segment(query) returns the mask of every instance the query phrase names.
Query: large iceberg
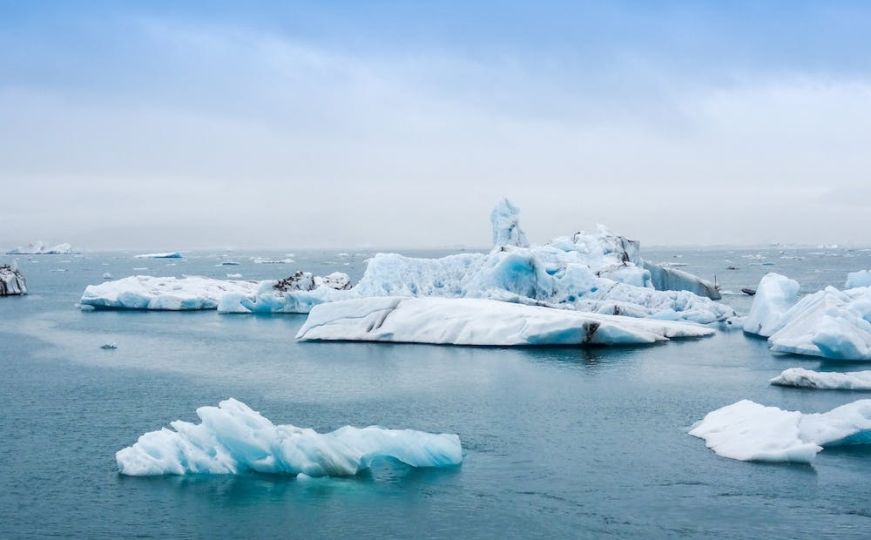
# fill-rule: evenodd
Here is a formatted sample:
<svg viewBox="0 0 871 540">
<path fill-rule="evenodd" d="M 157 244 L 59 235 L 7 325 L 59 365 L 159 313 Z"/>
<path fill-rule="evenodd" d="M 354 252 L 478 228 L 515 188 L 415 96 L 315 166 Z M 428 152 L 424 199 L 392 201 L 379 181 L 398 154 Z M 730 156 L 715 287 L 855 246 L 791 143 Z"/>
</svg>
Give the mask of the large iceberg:
<svg viewBox="0 0 871 540">
<path fill-rule="evenodd" d="M 321 304 L 314 307 L 296 337 L 300 340 L 338 340 L 491 346 L 648 344 L 665 341 L 672 338 L 701 337 L 713 334 L 713 329 L 695 324 L 586 313 L 571 310 L 531 306 L 485 299 L 417 297 L 375 297 Z"/>
<path fill-rule="evenodd" d="M 22 295 L 27 293 L 26 284 L 26 280 L 15 264 L 11 265 L 0 265 L 0 296 L 5 296 Z"/>
<path fill-rule="evenodd" d="M 62 243 L 54 246 L 50 246 L 40 240 L 29 244 L 23 247 L 18 247 L 7 252 L 7 254 L 47 255 L 60 254 L 73 254 L 73 247 L 68 243 Z"/>
<path fill-rule="evenodd" d="M 690 321 L 706 324 L 725 321 L 736 315 L 732 308 L 686 291 L 658 291 L 653 288 L 649 271 L 630 261 L 638 254 L 633 244 L 601 231 L 598 235 L 578 236 L 574 239 L 564 238 L 545 246 L 530 248 L 503 247 L 486 254 L 458 254 L 436 259 L 421 259 L 392 254 L 379 254 L 370 259 L 365 273 L 357 285 L 349 291 L 348 297 L 397 296 L 429 296 L 463 298 L 487 298 L 518 303 L 567 308 L 598 313 Z"/>
<path fill-rule="evenodd" d="M 861 400 L 836 408 L 829 412 L 820 414 L 806 414 L 796 411 L 787 411 L 774 407 L 763 406 L 747 399 L 708 413 L 689 433 L 706 441 L 706 446 L 721 456 L 742 461 L 795 462 L 809 463 L 826 446 L 871 443 L 871 400 Z"/>
<path fill-rule="evenodd" d="M 745 332 L 766 337 L 770 336 L 778 327 L 784 314 L 798 301 L 800 287 L 798 282 L 776 273 L 768 273 L 761 280 L 758 286 L 750 312 L 746 317 L 743 326 Z"/>
<path fill-rule="evenodd" d="M 849 390 L 871 390 L 871 371 L 862 371 L 842 373 L 838 372 L 821 372 L 800 368 L 788 368 L 776 377 L 771 379 L 770 383 L 774 385 L 816 389 Z"/>
<path fill-rule="evenodd" d="M 143 258 L 166 259 L 177 259 L 184 258 L 183 254 L 178 251 L 171 251 L 173 252 L 168 252 L 150 253 L 135 255 L 135 258 L 143 259 Z"/>
<path fill-rule="evenodd" d="M 781 289 L 779 294 L 756 294 L 749 319 L 764 319 L 765 324 L 745 324 L 745 331 L 766 336 L 773 352 L 818 356 L 832 359 L 849 360 L 871 360 L 871 287 L 859 287 L 843 291 L 829 287 L 795 301 L 797 296 L 790 293 L 798 284 L 781 276 L 769 274 L 763 278 L 759 288 Z M 784 295 L 784 285 L 789 288 Z"/>
<path fill-rule="evenodd" d="M 411 430 L 393 430 L 374 426 L 359 428 L 347 426 L 332 432 L 320 434 L 311 429 L 285 425 L 276 425 L 240 401 L 229 399 L 221 402 L 218 407 L 200 407 L 196 412 L 202 423 L 195 424 L 178 420 L 171 423 L 173 430 L 166 428 L 142 435 L 135 444 L 116 452 L 116 460 L 120 473 L 133 476 L 201 474 L 238 474 L 248 472 L 313 476 L 353 476 L 370 467 L 373 462 L 384 459 L 397 460 L 413 467 L 443 467 L 460 465 L 463 459 L 460 438 L 454 434 L 434 434 Z"/>
<path fill-rule="evenodd" d="M 259 286 L 258 282 L 234 280 L 221 280 L 197 276 L 175 277 L 133 276 L 121 279 L 87 286 L 79 303 L 89 309 L 174 310 L 205 310 L 216 309 L 220 300 L 229 294 L 253 296 Z"/>
</svg>

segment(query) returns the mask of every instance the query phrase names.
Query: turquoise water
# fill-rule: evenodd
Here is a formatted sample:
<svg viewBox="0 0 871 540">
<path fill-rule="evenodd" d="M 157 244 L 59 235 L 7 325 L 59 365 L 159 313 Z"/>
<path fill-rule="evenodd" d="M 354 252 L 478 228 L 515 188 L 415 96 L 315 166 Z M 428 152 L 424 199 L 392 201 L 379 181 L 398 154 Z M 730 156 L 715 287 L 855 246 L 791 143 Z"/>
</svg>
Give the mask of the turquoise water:
<svg viewBox="0 0 871 540">
<path fill-rule="evenodd" d="M 767 380 L 789 366 L 817 369 L 871 369 L 867 364 L 835 364 L 769 354 L 765 342 L 733 331 L 708 339 L 644 348 L 590 349 L 521 349 L 294 342 L 293 337 L 305 316 L 223 316 L 213 312 L 185 313 L 80 312 L 74 306 L 86 284 L 101 282 L 104 271 L 120 277 L 136 273 L 159 275 L 242 273 L 246 279 L 279 277 L 299 267 L 317 272 L 343 270 L 358 278 L 363 270 L 364 253 L 345 259 L 328 252 L 296 253 L 294 265 L 256 265 L 248 256 L 281 254 L 231 254 L 240 266 L 215 267 L 221 256 L 202 252 L 182 261 L 135 260 L 130 254 L 18 257 L 32 293 L 24 298 L 0 298 L 0 537 L 181 538 L 270 537 L 331 538 L 437 537 L 498 538 L 620 536 L 624 537 L 821 538 L 867 538 L 871 521 L 871 451 L 860 447 L 824 450 L 812 466 L 750 464 L 719 458 L 685 431 L 711 410 L 744 398 L 807 412 L 824 411 L 870 394 L 800 390 L 768 386 Z M 194 409 L 231 396 L 244 401 L 274 421 L 328 431 L 349 423 L 459 433 L 467 455 L 462 468 L 420 471 L 386 463 L 358 478 L 305 480 L 273 476 L 128 478 L 117 475 L 113 453 L 174 419 L 196 420 Z M 751 251 L 645 250 L 649 260 L 686 263 L 685 269 L 718 280 L 726 291 L 754 285 L 766 271 L 779 271 L 797 279 L 809 290 L 843 283 L 847 271 L 871 267 L 871 253 L 856 251 Z M 725 300 L 746 311 L 748 297 L 726 295 Z M 117 342 L 117 351 L 99 349 L 106 342 Z M 760 252 L 766 259 L 744 259 Z"/>
</svg>

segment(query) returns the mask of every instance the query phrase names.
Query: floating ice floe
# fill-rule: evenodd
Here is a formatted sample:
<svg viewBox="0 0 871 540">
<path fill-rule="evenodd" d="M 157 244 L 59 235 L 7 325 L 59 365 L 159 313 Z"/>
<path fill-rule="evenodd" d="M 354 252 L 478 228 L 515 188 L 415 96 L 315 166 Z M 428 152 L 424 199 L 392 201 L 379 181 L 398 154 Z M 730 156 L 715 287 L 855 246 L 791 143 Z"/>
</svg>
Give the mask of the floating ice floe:
<svg viewBox="0 0 871 540">
<path fill-rule="evenodd" d="M 769 382 L 774 385 L 818 389 L 847 390 L 871 390 L 871 371 L 863 371 L 840 373 L 842 372 L 819 372 L 801 368 L 788 368 Z"/>
<path fill-rule="evenodd" d="M 374 426 L 359 428 L 347 426 L 332 432 L 320 434 L 311 429 L 285 425 L 276 425 L 240 401 L 229 399 L 221 402 L 218 407 L 200 407 L 196 412 L 202 423 L 195 424 L 178 420 L 171 423 L 173 430 L 166 428 L 142 435 L 135 444 L 116 452 L 116 461 L 121 474 L 136 476 L 200 474 L 239 474 L 249 472 L 313 476 L 353 476 L 368 468 L 376 461 L 386 459 L 397 460 L 413 467 L 444 467 L 460 465 L 463 459 L 460 438 L 454 434 L 435 434 L 411 430 L 393 430 Z"/>
<path fill-rule="evenodd" d="M 47 255 L 62 254 L 70 254 L 74 253 L 72 247 L 69 243 L 64 243 L 53 246 L 49 246 L 41 241 L 37 241 L 31 243 L 24 247 L 18 247 L 7 252 L 7 254 Z"/>
<path fill-rule="evenodd" d="M 0 296 L 12 296 L 23 295 L 27 293 L 26 282 L 24 275 L 20 271 L 15 264 L 10 265 L 0 265 Z"/>
<path fill-rule="evenodd" d="M 157 259 L 179 259 L 184 258 L 183 253 L 176 251 L 171 252 L 151 253 L 135 255 L 135 258 L 142 259 L 148 258 Z"/>
<path fill-rule="evenodd" d="M 247 281 L 222 280 L 193 276 L 178 278 L 170 277 L 132 276 L 114 281 L 107 281 L 98 285 L 91 285 L 86 288 L 80 301 L 80 305 L 100 309 L 165 310 L 201 310 L 216 309 L 221 298 L 229 294 L 254 295 L 259 283 Z"/>
<path fill-rule="evenodd" d="M 316 276 L 309 272 L 298 271 L 289 277 L 281 280 L 261 282 L 257 288 L 255 294 L 245 293 L 226 294 L 221 298 L 217 308 L 221 313 L 308 313 L 312 307 L 321 303 L 339 300 L 346 297 L 346 292 L 350 287 L 350 279 L 347 274 L 335 272 L 326 276 Z"/>
<path fill-rule="evenodd" d="M 707 414 L 704 419 L 695 425 L 689 433 L 706 441 L 706 446 L 721 456 L 743 461 L 794 462 L 810 463 L 823 447 L 850 444 L 871 444 L 871 400 L 859 400 L 821 414 L 806 414 L 796 411 L 787 411 L 774 407 L 768 407 L 745 399 Z"/>
<path fill-rule="evenodd" d="M 751 311 L 744 328 L 746 332 L 766 336 L 773 352 L 807 355 L 843 360 L 871 360 L 871 287 L 858 287 L 842 291 L 829 287 L 799 299 L 795 293 L 798 283 L 776 274 L 767 274 L 760 283 L 760 289 L 768 289 L 768 294 L 756 293 Z"/>
<path fill-rule="evenodd" d="M 485 299 L 377 297 L 326 303 L 315 306 L 297 335 L 298 340 L 339 340 L 490 346 L 648 344 L 679 338 L 708 336 L 715 332 L 710 328 L 694 324 L 585 313 L 572 310 L 531 306 Z"/>
</svg>

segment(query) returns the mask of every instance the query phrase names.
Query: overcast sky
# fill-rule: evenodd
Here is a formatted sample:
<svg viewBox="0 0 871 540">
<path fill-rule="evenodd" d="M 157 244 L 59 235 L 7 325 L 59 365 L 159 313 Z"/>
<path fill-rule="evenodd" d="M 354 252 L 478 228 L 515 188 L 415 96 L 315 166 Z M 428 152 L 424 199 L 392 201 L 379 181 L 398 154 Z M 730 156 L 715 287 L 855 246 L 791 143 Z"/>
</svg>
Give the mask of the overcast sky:
<svg viewBox="0 0 871 540">
<path fill-rule="evenodd" d="M 296 247 L 381 247 L 484 246 L 490 241 L 488 210 L 504 195 L 521 208 L 522 224 L 533 242 L 604 224 L 645 244 L 733 244 L 770 242 L 871 244 L 871 2 L 467 2 L 27 2 L 0 0 L 0 246 L 7 247 L 38 239 L 73 242 L 78 248 Z"/>
</svg>

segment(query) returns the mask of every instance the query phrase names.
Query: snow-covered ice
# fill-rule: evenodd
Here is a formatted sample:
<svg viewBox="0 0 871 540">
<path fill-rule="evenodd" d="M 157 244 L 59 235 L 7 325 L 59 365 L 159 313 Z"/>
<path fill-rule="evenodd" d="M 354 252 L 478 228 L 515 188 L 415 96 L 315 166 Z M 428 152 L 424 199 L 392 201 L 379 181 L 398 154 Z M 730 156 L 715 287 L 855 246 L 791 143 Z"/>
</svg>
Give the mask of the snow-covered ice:
<svg viewBox="0 0 871 540">
<path fill-rule="evenodd" d="M 10 265 L 0 265 L 0 296 L 5 296 L 22 295 L 27 293 L 26 282 L 24 275 L 20 271 L 15 264 Z"/>
<path fill-rule="evenodd" d="M 80 305 L 108 309 L 158 310 L 201 310 L 216 309 L 219 301 L 226 294 L 252 295 L 257 291 L 258 283 L 248 281 L 222 280 L 193 276 L 179 278 L 170 277 L 132 276 L 121 279 L 88 286 L 85 290 L 80 301 Z"/>
<path fill-rule="evenodd" d="M 573 310 L 532 306 L 485 299 L 417 297 L 375 297 L 320 304 L 314 307 L 297 335 L 299 340 L 342 340 L 490 346 L 616 344 L 650 344 L 674 338 L 709 336 L 715 332 L 710 328 L 694 324 L 578 312 Z"/>
<path fill-rule="evenodd" d="M 797 302 L 800 288 L 798 282 L 776 273 L 768 273 L 761 280 L 756 291 L 751 309 L 744 322 L 744 331 L 753 334 L 768 337 L 777 329 L 785 312 Z"/>
<path fill-rule="evenodd" d="M 744 461 L 797 462 L 810 463 L 823 447 L 847 444 L 871 444 L 871 400 L 866 399 L 853 402 L 821 414 L 806 414 L 796 411 L 787 411 L 774 407 L 768 407 L 748 400 L 744 400 L 711 412 L 691 429 L 690 434 L 705 440 L 707 447 L 723 457 Z"/>
<path fill-rule="evenodd" d="M 165 428 L 142 435 L 134 444 L 115 453 L 120 473 L 131 476 L 202 474 L 237 474 L 249 472 L 313 476 L 353 476 L 370 467 L 373 462 L 383 459 L 393 459 L 414 467 L 444 467 L 460 465 L 463 459 L 460 438 L 454 434 L 435 434 L 411 430 L 395 430 L 372 426 L 361 428 L 347 426 L 328 433 L 318 433 L 312 429 L 286 425 L 276 425 L 240 401 L 229 399 L 219 403 L 218 407 L 200 407 L 196 412 L 201 421 L 198 425 L 178 420 L 171 423 L 172 429 Z"/>
<path fill-rule="evenodd" d="M 68 243 L 62 243 L 54 246 L 50 246 L 41 241 L 29 243 L 28 246 L 18 247 L 7 252 L 7 254 L 47 255 L 60 254 L 69 254 L 74 253 L 72 246 Z"/>
<path fill-rule="evenodd" d="M 841 372 L 821 372 L 800 368 L 789 368 L 770 381 L 773 385 L 820 389 L 847 390 L 871 390 L 871 371 Z"/>
<path fill-rule="evenodd" d="M 184 258 L 183 253 L 176 251 L 171 252 L 149 253 L 136 255 L 135 258 L 144 259 L 144 258 L 163 259 L 177 259 Z"/>
</svg>

